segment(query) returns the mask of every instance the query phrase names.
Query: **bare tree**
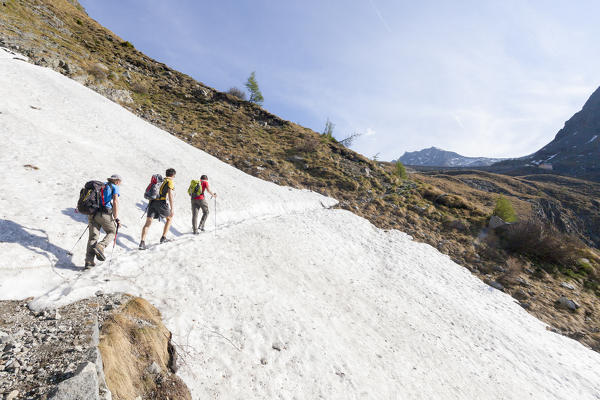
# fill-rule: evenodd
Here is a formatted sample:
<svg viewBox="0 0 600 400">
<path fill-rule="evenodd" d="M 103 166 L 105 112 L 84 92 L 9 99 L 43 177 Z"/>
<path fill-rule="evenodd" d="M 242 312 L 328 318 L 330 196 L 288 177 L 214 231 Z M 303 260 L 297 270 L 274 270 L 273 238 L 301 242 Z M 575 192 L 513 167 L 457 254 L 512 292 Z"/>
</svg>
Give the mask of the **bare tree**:
<svg viewBox="0 0 600 400">
<path fill-rule="evenodd" d="M 348 148 L 352 146 L 355 140 L 362 136 L 362 134 L 357 132 L 354 132 L 354 133 L 339 141 L 339 143 Z"/>
</svg>

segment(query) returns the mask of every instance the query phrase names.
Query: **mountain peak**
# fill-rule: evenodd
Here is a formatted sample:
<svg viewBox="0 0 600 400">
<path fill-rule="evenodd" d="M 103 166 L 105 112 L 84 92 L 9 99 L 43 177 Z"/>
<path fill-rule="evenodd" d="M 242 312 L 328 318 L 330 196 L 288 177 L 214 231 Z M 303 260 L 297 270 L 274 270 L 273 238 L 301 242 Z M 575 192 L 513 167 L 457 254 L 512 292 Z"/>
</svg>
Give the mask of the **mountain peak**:
<svg viewBox="0 0 600 400">
<path fill-rule="evenodd" d="M 444 150 L 434 146 L 419 151 L 409 152 L 405 152 L 399 159 L 403 164 L 417 166 L 451 167 L 471 167 L 488 166 L 494 163 L 503 160 L 501 159 L 478 157 L 466 157 L 454 152 Z"/>
</svg>

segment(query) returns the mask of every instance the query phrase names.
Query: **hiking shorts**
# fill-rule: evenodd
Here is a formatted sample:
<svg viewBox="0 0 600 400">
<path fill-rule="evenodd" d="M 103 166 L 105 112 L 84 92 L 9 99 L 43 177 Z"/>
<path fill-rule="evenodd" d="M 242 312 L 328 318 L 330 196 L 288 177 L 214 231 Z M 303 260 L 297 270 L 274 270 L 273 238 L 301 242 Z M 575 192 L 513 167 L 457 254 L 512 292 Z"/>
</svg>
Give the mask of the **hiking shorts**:
<svg viewBox="0 0 600 400">
<path fill-rule="evenodd" d="M 147 217 L 156 219 L 165 218 L 169 217 L 171 211 L 169 206 L 166 200 L 152 200 L 149 204 L 147 212 Z"/>
</svg>

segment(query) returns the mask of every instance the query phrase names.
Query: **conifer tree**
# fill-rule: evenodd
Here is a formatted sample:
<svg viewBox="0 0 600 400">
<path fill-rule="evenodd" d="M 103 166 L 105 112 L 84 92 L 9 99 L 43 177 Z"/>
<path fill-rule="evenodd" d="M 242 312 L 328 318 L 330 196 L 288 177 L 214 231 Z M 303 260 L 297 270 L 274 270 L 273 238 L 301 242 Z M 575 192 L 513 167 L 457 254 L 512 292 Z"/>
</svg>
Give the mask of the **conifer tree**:
<svg viewBox="0 0 600 400">
<path fill-rule="evenodd" d="M 400 177 L 402 180 L 407 179 L 407 174 L 406 169 L 402 162 L 398 161 L 397 160 L 395 167 L 395 171 L 396 175 Z"/>
<path fill-rule="evenodd" d="M 250 94 L 249 101 L 262 106 L 264 99 L 257 83 L 255 75 L 255 71 L 253 71 L 247 81 L 245 85 L 248 90 Z"/>
</svg>

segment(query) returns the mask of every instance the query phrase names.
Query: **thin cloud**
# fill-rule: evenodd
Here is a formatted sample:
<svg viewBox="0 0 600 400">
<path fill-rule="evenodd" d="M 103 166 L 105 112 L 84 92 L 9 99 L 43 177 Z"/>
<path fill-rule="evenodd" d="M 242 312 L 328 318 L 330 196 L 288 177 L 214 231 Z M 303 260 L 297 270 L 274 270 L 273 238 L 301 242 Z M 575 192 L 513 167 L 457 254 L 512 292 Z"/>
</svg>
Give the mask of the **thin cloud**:
<svg viewBox="0 0 600 400">
<path fill-rule="evenodd" d="M 365 134 L 365 136 L 372 136 L 376 134 L 376 131 L 375 130 L 371 128 L 367 128 Z"/>
<path fill-rule="evenodd" d="M 385 28 L 388 32 L 388 33 L 392 33 L 392 32 L 389 26 L 378 9 L 375 5 L 373 1 L 374 0 L 369 0 L 370 3 L 375 12 Z"/>
</svg>

